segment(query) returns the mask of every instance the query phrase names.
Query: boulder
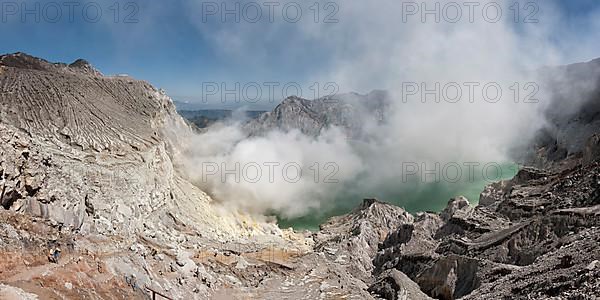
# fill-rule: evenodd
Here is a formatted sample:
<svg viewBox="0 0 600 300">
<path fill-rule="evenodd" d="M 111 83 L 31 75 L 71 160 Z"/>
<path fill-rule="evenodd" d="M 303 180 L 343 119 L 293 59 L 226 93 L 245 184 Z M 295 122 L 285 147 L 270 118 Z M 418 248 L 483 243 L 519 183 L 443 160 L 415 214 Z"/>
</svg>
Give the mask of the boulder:
<svg viewBox="0 0 600 300">
<path fill-rule="evenodd" d="M 468 294 L 480 285 L 480 280 L 477 275 L 479 264 L 479 260 L 461 256 L 452 255 L 438 259 L 430 268 L 423 271 L 416 279 L 416 281 L 424 292 L 430 296 L 439 299 L 443 299 L 447 300 L 456 299 Z"/>
<path fill-rule="evenodd" d="M 433 299 L 421 291 L 418 284 L 413 281 L 405 274 L 395 269 L 391 269 L 386 271 L 379 275 L 377 281 L 367 289 L 373 294 L 375 294 L 385 299 L 394 300 L 418 300 Z"/>
</svg>

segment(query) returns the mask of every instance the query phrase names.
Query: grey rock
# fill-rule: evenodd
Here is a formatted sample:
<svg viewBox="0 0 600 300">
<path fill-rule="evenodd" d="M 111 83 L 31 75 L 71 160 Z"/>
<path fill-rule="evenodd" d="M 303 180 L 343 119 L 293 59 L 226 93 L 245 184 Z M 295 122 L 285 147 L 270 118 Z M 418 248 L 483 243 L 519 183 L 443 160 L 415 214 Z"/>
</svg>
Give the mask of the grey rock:
<svg viewBox="0 0 600 300">
<path fill-rule="evenodd" d="M 583 154 L 583 163 L 584 165 L 588 165 L 600 159 L 600 134 L 596 134 L 591 137 L 588 140 L 584 149 Z"/>
<path fill-rule="evenodd" d="M 595 260 L 591 262 L 586 268 L 586 270 L 591 271 L 595 270 L 599 265 L 600 264 L 598 260 Z"/>
<path fill-rule="evenodd" d="M 370 292 L 375 294 L 384 299 L 399 300 L 412 300 L 433 299 L 421 291 L 420 287 L 403 273 L 394 269 L 388 270 L 379 275 L 377 281 L 369 289 Z"/>
<path fill-rule="evenodd" d="M 468 200 L 464 196 L 460 196 L 449 201 L 446 208 L 442 211 L 440 215 L 444 221 L 448 221 L 453 218 L 455 214 L 460 214 L 464 215 L 468 214 L 471 210 L 470 204 Z"/>
<path fill-rule="evenodd" d="M 540 88 L 545 90 L 552 96 L 545 112 L 545 116 L 549 123 L 538 135 L 533 144 L 531 156 L 525 162 L 540 167 L 547 167 L 555 164 L 559 164 L 566 158 L 581 154 L 590 136 L 597 134 L 600 130 L 600 119 L 597 115 L 600 111 L 600 88 L 598 88 L 600 80 L 600 59 L 596 59 L 589 62 L 573 64 L 559 67 L 545 68 L 541 71 Z"/>
<path fill-rule="evenodd" d="M 416 277 L 416 281 L 424 292 L 433 297 L 439 299 L 457 299 L 470 293 L 480 285 L 480 280 L 478 276 L 479 260 L 462 256 L 450 255 L 451 256 L 442 257 L 435 261 L 433 265 L 425 270 Z"/>
</svg>

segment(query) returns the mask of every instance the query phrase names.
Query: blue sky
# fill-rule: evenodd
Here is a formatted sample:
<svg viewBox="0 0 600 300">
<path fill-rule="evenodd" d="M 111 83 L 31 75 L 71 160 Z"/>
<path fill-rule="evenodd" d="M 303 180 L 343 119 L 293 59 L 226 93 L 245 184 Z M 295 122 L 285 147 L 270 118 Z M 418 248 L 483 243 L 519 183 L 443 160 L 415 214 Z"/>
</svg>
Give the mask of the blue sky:
<svg viewBox="0 0 600 300">
<path fill-rule="evenodd" d="M 0 23 L 0 53 L 8 53 L 21 51 L 53 61 L 71 62 L 78 58 L 85 58 L 106 74 L 126 73 L 165 89 L 175 98 L 197 99 L 201 82 L 263 82 L 277 80 L 283 82 L 307 82 L 314 74 L 326 72 L 341 57 L 351 58 L 360 44 L 349 44 L 356 32 L 342 30 L 353 26 L 352 22 L 369 22 L 375 15 L 365 15 L 364 20 L 349 20 L 342 18 L 349 2 L 338 1 L 337 23 L 326 24 L 322 22 L 310 24 L 314 16 L 309 13 L 309 5 L 302 4 L 305 13 L 301 22 L 294 24 L 282 21 L 279 13 L 275 13 L 276 22 L 261 21 L 253 23 L 220 22 L 217 17 L 207 16 L 207 23 L 202 20 L 202 2 L 173 0 L 167 1 L 151 1 L 147 0 L 121 1 L 119 8 L 119 22 L 114 22 L 115 1 L 104 1 L 94 2 L 104 13 L 97 23 L 87 22 L 83 17 L 82 7 L 92 1 L 80 1 L 81 5 L 75 8 L 73 23 L 65 15 L 69 11 L 63 7 L 62 16 L 57 23 L 48 22 L 42 12 L 40 23 L 35 22 L 34 16 L 28 15 L 25 21 L 20 20 L 23 6 L 15 15 L 6 12 L 10 1 L 3 0 Z M 559 44 L 577 44 L 577 38 L 596 33 L 589 26 L 587 18 L 600 9 L 600 1 L 590 0 L 553 1 L 562 14 L 561 27 L 576 35 L 563 42 L 564 32 L 549 37 Z M 564 57 L 565 62 L 585 60 L 600 56 L 600 50 L 595 54 L 590 50 Z M 32 10 L 37 2 L 43 7 L 46 1 L 14 1 Z M 132 19 L 136 23 L 123 23 L 126 15 L 133 12 L 134 7 L 125 5 L 132 2 L 138 10 Z M 321 1 L 319 19 L 325 18 L 327 1 Z M 330 36 L 316 32 L 334 32 L 337 36 Z M 55 14 L 50 10 L 47 17 L 52 18 Z M 545 13 L 542 9 L 539 16 L 543 20 Z M 372 85 L 372 89 L 385 87 Z"/>
</svg>

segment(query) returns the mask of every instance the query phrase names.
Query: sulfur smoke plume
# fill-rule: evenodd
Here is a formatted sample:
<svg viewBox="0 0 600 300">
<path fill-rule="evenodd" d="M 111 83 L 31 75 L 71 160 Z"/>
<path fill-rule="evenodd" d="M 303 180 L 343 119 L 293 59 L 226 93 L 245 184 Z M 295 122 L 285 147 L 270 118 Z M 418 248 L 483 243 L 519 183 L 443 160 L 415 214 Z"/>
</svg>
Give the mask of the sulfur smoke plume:
<svg viewBox="0 0 600 300">
<path fill-rule="evenodd" d="M 261 38 L 267 43 L 280 37 L 282 50 L 293 56 L 306 45 L 319 45 L 327 63 L 316 64 L 313 74 L 306 82 L 336 82 L 343 91 L 367 92 L 374 89 L 385 89 L 392 95 L 386 123 L 376 125 L 365 121 L 363 130 L 369 139 L 350 141 L 341 129 L 331 128 L 317 137 L 309 137 L 297 131 L 283 132 L 276 130 L 248 138 L 240 123 L 217 125 L 189 140 L 189 147 L 182 152 L 184 173 L 205 190 L 226 205 L 257 213 L 277 213 L 287 217 L 302 216 L 328 207 L 341 198 L 369 196 L 383 189 L 402 190 L 412 183 L 403 182 L 403 163 L 411 162 L 428 165 L 471 162 L 505 162 L 513 160 L 510 150 L 528 143 L 537 131 L 546 124 L 543 114 L 553 96 L 543 87 L 538 76 L 541 67 L 588 59 L 590 53 L 565 51 L 565 45 L 574 42 L 589 46 L 600 40 L 593 34 L 578 40 L 560 25 L 563 17 L 550 2 L 538 3 L 537 23 L 524 23 L 525 11 L 517 23 L 510 7 L 514 1 L 494 1 L 504 10 L 498 22 L 484 20 L 481 10 L 476 8 L 473 23 L 466 14 L 456 23 L 447 22 L 442 16 L 439 24 L 432 15 L 423 20 L 419 14 L 402 19 L 403 1 L 373 1 L 339 1 L 338 24 L 315 23 L 311 18 L 305 18 L 295 25 L 283 21 L 246 27 L 242 24 L 198 24 L 206 38 L 229 48 L 223 50 L 240 59 L 257 59 L 250 54 L 261 49 Z M 441 96 L 422 96 L 423 87 L 434 89 L 437 83 L 442 87 L 461 86 L 460 94 L 449 88 L 445 96 L 455 96 L 451 102 Z M 223 175 L 223 164 L 231 171 L 237 165 L 239 175 L 245 171 L 254 180 L 258 164 L 262 173 L 257 181 L 242 177 L 238 184 L 233 175 Z M 290 162 L 295 166 L 287 170 L 292 178 L 299 166 L 303 173 L 299 180 L 292 182 L 282 176 L 282 168 Z M 580 21 L 587 26 L 598 29 L 597 13 L 590 13 L 590 19 Z M 482 85 L 493 83 L 502 89 L 498 99 L 494 90 L 482 91 Z M 279 162 L 273 178 L 268 177 L 266 165 Z M 564 39 L 559 41 L 550 39 L 551 32 L 564 32 Z M 469 83 L 479 84 L 472 96 L 467 93 Z M 436 1 L 415 2 L 434 9 Z M 277 68 L 263 57 L 264 68 Z M 334 171 L 333 181 L 327 181 L 325 177 Z M 316 181 L 314 169 L 317 163 L 319 171 Z M 414 86 L 421 88 L 415 95 Z M 482 1 L 479 8 L 490 2 Z"/>
</svg>

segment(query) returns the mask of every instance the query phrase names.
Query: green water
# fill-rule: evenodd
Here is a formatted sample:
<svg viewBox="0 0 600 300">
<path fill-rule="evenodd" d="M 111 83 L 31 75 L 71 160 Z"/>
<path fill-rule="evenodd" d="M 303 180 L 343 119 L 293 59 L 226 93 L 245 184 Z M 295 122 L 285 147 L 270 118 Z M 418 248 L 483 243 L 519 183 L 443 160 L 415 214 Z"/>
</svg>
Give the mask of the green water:
<svg viewBox="0 0 600 300">
<path fill-rule="evenodd" d="M 435 182 L 428 183 L 420 182 L 397 184 L 389 184 L 374 191 L 367 191 L 363 194 L 359 195 L 352 194 L 342 195 L 332 201 L 330 205 L 301 218 L 287 219 L 278 216 L 278 221 L 281 228 L 291 227 L 297 230 L 308 230 L 315 231 L 319 229 L 319 225 L 323 223 L 329 218 L 333 216 L 345 214 L 349 212 L 360 204 L 364 198 L 375 198 L 402 207 L 412 213 L 425 211 L 438 212 L 445 208 L 449 199 L 459 196 L 465 196 L 473 206 L 479 202 L 479 195 L 487 185 L 493 182 L 512 178 L 518 172 L 519 168 L 516 164 L 506 163 L 500 165 L 502 172 L 495 174 L 490 174 L 485 179 L 481 176 L 476 176 L 471 180 L 466 179 L 457 183 Z"/>
</svg>

